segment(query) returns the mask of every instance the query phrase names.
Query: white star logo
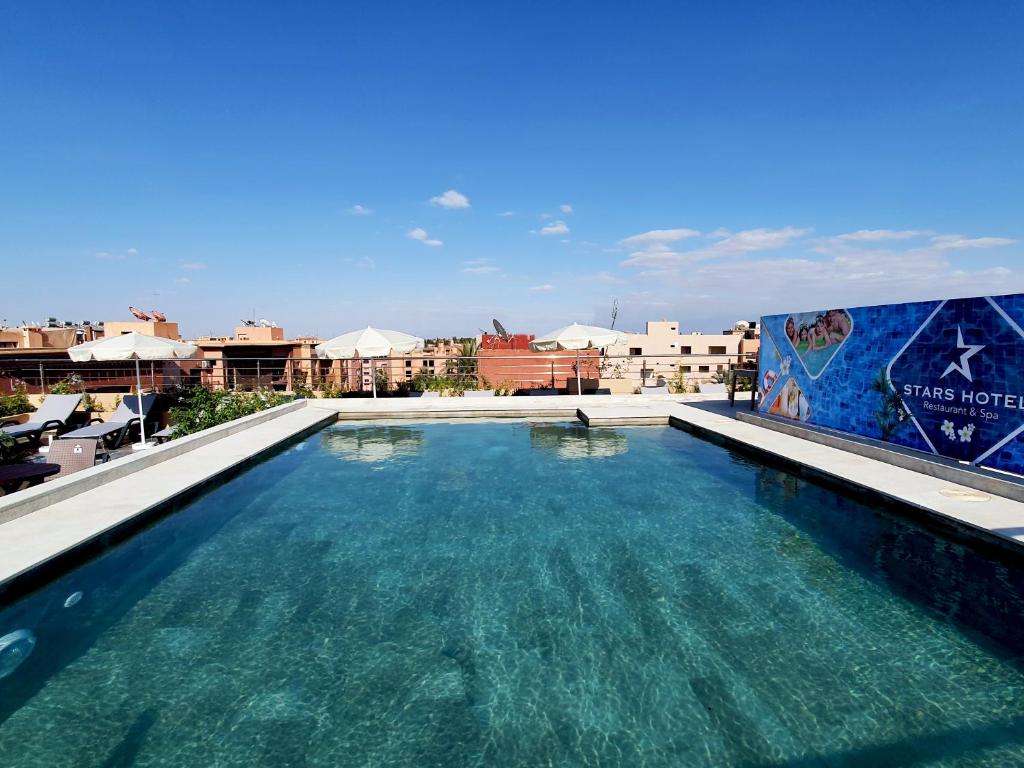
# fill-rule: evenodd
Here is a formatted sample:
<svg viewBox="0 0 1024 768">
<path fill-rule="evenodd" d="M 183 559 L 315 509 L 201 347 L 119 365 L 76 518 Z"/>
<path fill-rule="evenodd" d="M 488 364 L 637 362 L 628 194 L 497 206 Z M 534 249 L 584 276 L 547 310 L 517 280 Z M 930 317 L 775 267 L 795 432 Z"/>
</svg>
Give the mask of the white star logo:
<svg viewBox="0 0 1024 768">
<path fill-rule="evenodd" d="M 957 349 L 964 350 L 960 356 L 959 363 L 955 362 L 950 363 L 940 378 L 942 378 L 955 371 L 961 373 L 968 381 L 973 383 L 969 360 L 973 356 L 982 350 L 987 345 L 971 345 L 964 342 L 962 331 L 958 324 L 958 330 Z"/>
</svg>

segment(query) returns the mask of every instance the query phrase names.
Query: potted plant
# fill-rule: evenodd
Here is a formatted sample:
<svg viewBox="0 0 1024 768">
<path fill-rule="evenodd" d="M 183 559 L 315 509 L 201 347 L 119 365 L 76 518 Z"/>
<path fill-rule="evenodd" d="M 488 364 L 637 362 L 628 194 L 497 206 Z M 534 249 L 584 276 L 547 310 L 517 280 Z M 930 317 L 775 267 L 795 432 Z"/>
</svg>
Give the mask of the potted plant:
<svg viewBox="0 0 1024 768">
<path fill-rule="evenodd" d="M 634 386 L 628 377 L 629 368 L 632 358 L 618 359 L 613 363 L 606 359 L 601 365 L 598 383 L 599 388 L 608 390 L 611 395 L 633 394 Z"/>
</svg>

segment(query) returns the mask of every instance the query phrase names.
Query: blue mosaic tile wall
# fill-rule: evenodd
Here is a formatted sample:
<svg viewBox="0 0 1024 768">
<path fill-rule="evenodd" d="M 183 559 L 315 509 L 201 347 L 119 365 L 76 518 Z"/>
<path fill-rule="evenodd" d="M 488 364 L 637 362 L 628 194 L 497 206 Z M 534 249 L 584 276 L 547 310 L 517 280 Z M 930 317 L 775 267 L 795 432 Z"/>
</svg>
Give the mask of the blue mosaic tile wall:
<svg viewBox="0 0 1024 768">
<path fill-rule="evenodd" d="M 857 434 L 1017 473 L 1024 473 L 1024 442 L 1016 433 L 1024 428 L 1024 295 L 1014 295 L 848 308 L 763 316 L 759 382 L 762 412 Z"/>
</svg>

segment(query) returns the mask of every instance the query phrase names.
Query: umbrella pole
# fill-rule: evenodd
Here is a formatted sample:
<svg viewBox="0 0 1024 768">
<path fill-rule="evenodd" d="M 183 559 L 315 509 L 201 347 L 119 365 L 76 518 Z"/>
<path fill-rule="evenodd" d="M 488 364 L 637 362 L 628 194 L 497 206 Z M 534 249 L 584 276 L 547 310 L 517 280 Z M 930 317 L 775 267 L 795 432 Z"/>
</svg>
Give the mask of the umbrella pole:
<svg viewBox="0 0 1024 768">
<path fill-rule="evenodd" d="M 137 391 L 137 405 L 140 422 L 140 447 L 145 447 L 145 437 L 144 416 L 142 404 L 141 379 L 140 365 L 138 357 L 136 357 Z"/>
<path fill-rule="evenodd" d="M 375 362 L 371 360 L 371 374 L 372 396 L 375 400 L 377 396 L 376 387 L 376 367 Z"/>
<path fill-rule="evenodd" d="M 580 361 L 580 357 L 579 348 L 576 351 L 576 363 L 577 385 L 577 393 L 580 397 L 582 394 L 581 384 Z"/>
</svg>

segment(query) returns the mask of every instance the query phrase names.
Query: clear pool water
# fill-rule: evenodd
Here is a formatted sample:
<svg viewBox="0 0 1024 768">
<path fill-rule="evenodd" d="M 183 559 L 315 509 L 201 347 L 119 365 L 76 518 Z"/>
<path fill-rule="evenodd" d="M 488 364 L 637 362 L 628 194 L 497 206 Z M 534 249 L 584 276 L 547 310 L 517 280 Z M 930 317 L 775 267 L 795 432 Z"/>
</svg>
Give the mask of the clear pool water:
<svg viewBox="0 0 1024 768">
<path fill-rule="evenodd" d="M 519 422 L 330 427 L 239 476 L 97 559 L 0 612 L 0 636 L 26 629 L 36 641 L 31 653 L 0 656 L 0 764 L 4 766 L 907 766 L 1024 765 L 1024 676 L 1021 665 L 1022 574 L 1015 567 L 668 427 L 588 430 L 565 424 Z"/>
</svg>

